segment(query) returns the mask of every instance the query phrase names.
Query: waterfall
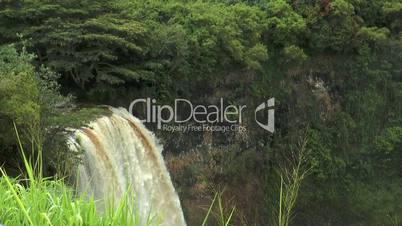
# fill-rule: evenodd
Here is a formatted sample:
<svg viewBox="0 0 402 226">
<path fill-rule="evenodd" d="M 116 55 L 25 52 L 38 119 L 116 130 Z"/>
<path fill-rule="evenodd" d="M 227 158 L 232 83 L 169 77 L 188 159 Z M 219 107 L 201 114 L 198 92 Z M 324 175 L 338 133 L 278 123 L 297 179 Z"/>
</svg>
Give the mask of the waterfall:
<svg viewBox="0 0 402 226">
<path fill-rule="evenodd" d="M 160 218 L 163 226 L 182 226 L 186 225 L 178 196 L 173 186 L 162 156 L 162 148 L 152 133 L 144 127 L 141 121 L 133 116 L 124 108 L 110 108 L 112 115 L 99 118 L 95 121 L 91 122 L 88 126 L 75 131 L 68 141 L 69 146 L 72 151 L 83 151 L 82 161 L 78 170 L 78 191 L 92 195 L 97 200 L 104 200 L 110 197 L 117 201 L 127 192 L 134 195 L 136 212 L 140 215 L 140 225 L 144 225 L 149 215 Z"/>
</svg>

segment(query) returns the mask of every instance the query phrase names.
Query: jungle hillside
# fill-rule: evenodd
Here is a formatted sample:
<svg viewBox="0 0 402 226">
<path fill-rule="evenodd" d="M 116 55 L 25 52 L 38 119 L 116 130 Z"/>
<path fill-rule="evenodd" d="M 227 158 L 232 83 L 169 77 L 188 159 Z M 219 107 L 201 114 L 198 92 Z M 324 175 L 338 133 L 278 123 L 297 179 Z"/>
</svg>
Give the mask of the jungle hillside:
<svg viewBox="0 0 402 226">
<path fill-rule="evenodd" d="M 253 112 L 246 113 L 241 125 L 248 129 L 242 132 L 197 132 L 189 133 L 160 131 L 153 123 L 146 124 L 164 146 L 163 155 L 171 178 L 180 199 L 187 225 L 280 226 L 346 226 L 402 225 L 402 2 L 397 0 L 135 0 L 0 0 L 0 208 L 0 225 L 139 225 L 123 203 L 102 213 L 95 210 L 96 201 L 76 196 L 74 192 L 75 170 L 82 160 L 80 154 L 69 151 L 65 141 L 72 128 L 80 128 L 98 117 L 110 114 L 103 106 L 128 107 L 134 99 L 152 97 L 162 104 L 171 104 L 179 98 L 206 105 L 218 104 L 222 97 L 227 104 L 255 106 L 271 98 L 275 98 L 275 131 L 270 133 L 256 125 Z"/>
</svg>

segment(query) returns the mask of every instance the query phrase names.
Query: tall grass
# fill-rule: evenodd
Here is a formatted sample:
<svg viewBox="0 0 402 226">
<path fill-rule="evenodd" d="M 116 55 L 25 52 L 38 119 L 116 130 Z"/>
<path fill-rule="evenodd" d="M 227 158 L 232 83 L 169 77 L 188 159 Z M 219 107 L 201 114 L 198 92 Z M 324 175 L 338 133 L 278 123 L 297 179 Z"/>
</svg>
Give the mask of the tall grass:
<svg viewBox="0 0 402 226">
<path fill-rule="evenodd" d="M 33 161 L 27 158 L 24 151 L 19 138 L 18 132 L 16 129 L 17 138 L 25 168 L 26 174 L 26 179 L 21 178 L 12 178 L 8 177 L 4 169 L 0 168 L 1 175 L 0 184 L 0 224 L 8 226 L 32 225 L 37 226 L 52 225 L 57 226 L 72 225 L 76 226 L 85 225 L 91 226 L 106 225 L 128 225 L 132 226 L 147 225 L 160 225 L 152 217 L 148 221 L 141 224 L 139 216 L 130 204 L 133 200 L 126 193 L 117 205 L 106 204 L 102 213 L 96 210 L 95 200 L 84 195 L 80 196 L 75 196 L 75 192 L 70 187 L 66 186 L 62 179 L 46 178 L 42 178 L 41 153 L 41 149 L 36 150 L 37 158 Z"/>
<path fill-rule="evenodd" d="M 296 205 L 296 203 L 303 180 L 307 177 L 311 169 L 309 161 L 309 151 L 306 146 L 307 146 L 307 134 L 304 138 L 299 145 L 299 149 L 295 154 L 293 160 L 289 160 L 289 163 L 281 169 L 280 176 L 279 202 L 277 218 L 277 226 L 288 226 L 292 219 L 293 215 L 293 211 Z"/>
<path fill-rule="evenodd" d="M 99 213 L 95 207 L 95 200 L 91 198 L 81 197 L 74 197 L 74 192 L 60 180 L 55 180 L 45 179 L 32 181 L 26 186 L 21 185 L 22 180 L 11 179 L 5 175 L 4 170 L 0 169 L 3 176 L 0 182 L 0 222 L 5 225 L 9 226 L 16 225 L 55 225 L 59 226 L 64 225 L 131 225 L 135 226 L 140 225 L 139 218 L 130 207 L 126 199 L 119 203 L 117 207 L 107 207 L 104 213 Z"/>
<path fill-rule="evenodd" d="M 207 226 L 207 223 L 210 216 L 212 212 L 214 205 L 215 207 L 216 202 L 218 202 L 218 213 L 215 214 L 217 223 L 217 225 L 222 226 L 229 226 L 233 216 L 235 209 L 235 207 L 233 207 L 228 215 L 229 216 L 225 216 L 225 211 L 222 204 L 222 192 L 217 192 L 214 197 L 210 206 L 209 207 L 206 215 L 201 226 Z"/>
</svg>

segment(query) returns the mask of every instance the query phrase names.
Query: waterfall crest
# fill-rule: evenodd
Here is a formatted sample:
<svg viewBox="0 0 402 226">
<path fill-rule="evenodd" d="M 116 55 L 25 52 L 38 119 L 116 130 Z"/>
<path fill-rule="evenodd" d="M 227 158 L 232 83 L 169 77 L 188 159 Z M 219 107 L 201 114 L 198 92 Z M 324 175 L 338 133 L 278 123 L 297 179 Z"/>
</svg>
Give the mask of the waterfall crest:
<svg viewBox="0 0 402 226">
<path fill-rule="evenodd" d="M 86 127 L 75 131 L 68 141 L 70 149 L 74 151 L 83 151 L 82 163 L 79 167 L 78 184 L 78 188 L 79 192 L 93 195 L 96 200 L 103 200 L 111 196 L 115 200 L 119 200 L 129 188 L 128 192 L 134 195 L 135 205 L 140 216 L 141 225 L 143 225 L 149 215 L 156 215 L 161 218 L 162 225 L 167 226 L 182 226 L 186 225 L 178 196 L 174 188 L 172 183 L 161 153 L 162 149 L 153 134 L 145 128 L 141 121 L 133 116 L 123 108 L 110 108 L 112 115 L 102 117 L 92 122 Z"/>
</svg>

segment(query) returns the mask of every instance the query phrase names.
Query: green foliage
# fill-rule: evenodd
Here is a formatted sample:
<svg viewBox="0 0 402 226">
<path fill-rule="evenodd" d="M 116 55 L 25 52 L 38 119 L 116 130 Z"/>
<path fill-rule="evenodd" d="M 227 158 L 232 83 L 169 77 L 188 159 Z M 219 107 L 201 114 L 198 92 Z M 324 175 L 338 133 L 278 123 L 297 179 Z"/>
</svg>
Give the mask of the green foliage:
<svg viewBox="0 0 402 226">
<path fill-rule="evenodd" d="M 120 1 L 113 2 L 105 1 L 86 1 L 76 5 L 74 0 L 61 2 L 33 1 L 20 0 L 12 3 L 5 3 L 0 10 L 0 19 L 1 29 L 0 42 L 16 41 L 18 33 L 28 42 L 31 50 L 37 54 L 38 61 L 62 74 L 65 80 L 73 80 L 81 89 L 85 89 L 90 96 L 97 96 L 105 99 L 125 83 L 150 83 L 165 89 L 171 79 L 187 80 L 196 74 L 204 76 L 239 63 L 251 69 L 259 69 L 263 61 L 267 59 L 267 48 L 259 41 L 264 28 L 262 12 L 256 8 L 240 4 L 229 7 L 223 4 L 214 4 L 198 2 L 183 5 L 173 2 L 151 1 L 145 7 L 141 1 L 130 2 Z"/>
<path fill-rule="evenodd" d="M 302 16 L 295 12 L 291 5 L 284 0 L 278 0 L 274 1 L 270 1 L 266 6 L 266 11 L 267 17 L 266 22 L 268 27 L 267 32 L 268 39 L 273 41 L 277 45 L 283 45 L 294 44 L 298 40 L 298 36 L 304 33 L 306 28 L 306 23 Z"/>
<path fill-rule="evenodd" d="M 308 57 L 307 56 L 304 52 L 304 50 L 294 45 L 292 45 L 284 48 L 283 51 L 284 64 L 299 65 L 307 60 Z"/>
<path fill-rule="evenodd" d="M 383 136 L 379 137 L 377 141 L 376 140 L 378 150 L 387 154 L 398 151 L 397 150 L 399 144 L 400 146 L 402 139 L 402 128 L 400 127 L 391 127 L 393 128 L 388 128 Z"/>
<path fill-rule="evenodd" d="M 98 107 L 96 108 L 84 108 L 74 109 L 70 111 L 64 112 L 62 112 L 56 116 L 51 118 L 51 122 L 49 122 L 53 125 L 57 125 L 62 128 L 79 128 L 86 125 L 90 122 L 99 117 L 109 115 L 112 113 L 106 108 L 102 108 Z"/>
<path fill-rule="evenodd" d="M 0 46 L 0 118 L 3 126 L 0 132 L 0 153 L 5 156 L 9 157 L 7 151 L 17 146 L 15 136 L 9 134 L 14 134 L 14 122 L 21 132 L 21 140 L 24 146 L 29 146 L 34 150 L 38 150 L 51 141 L 57 140 L 57 133 L 53 133 L 55 124 L 52 124 L 52 118 L 59 114 L 62 109 L 69 105 L 71 98 L 60 95 L 59 90 L 59 84 L 56 82 L 59 76 L 42 65 L 38 70 L 31 63 L 34 56 L 26 52 L 25 47 L 20 54 L 13 46 Z M 49 161 L 48 157 L 59 151 L 59 147 L 53 146 L 46 154 L 45 159 Z M 35 153 L 27 153 L 30 155 Z"/>
<path fill-rule="evenodd" d="M 35 129 L 39 125 L 40 115 L 40 106 L 38 102 L 39 96 L 39 92 L 36 82 L 34 68 L 30 63 L 32 56 L 25 53 L 19 55 L 14 48 L 9 46 L 0 48 L 0 97 L 1 115 L 14 121 L 20 126 L 31 129 Z"/>
<path fill-rule="evenodd" d="M 130 5 L 133 10 L 134 17 L 140 19 L 147 15 L 145 20 L 147 24 L 151 24 L 153 40 L 158 48 L 153 48 L 151 54 L 162 62 L 165 67 L 157 69 L 164 82 L 172 86 L 179 86 L 170 82 L 180 82 L 179 87 L 189 87 L 194 80 L 203 81 L 212 79 L 216 81 L 220 79 L 217 75 L 224 70 L 231 70 L 231 66 L 238 69 L 238 65 L 254 70 L 259 69 L 268 56 L 267 50 L 260 40 L 264 27 L 262 21 L 264 17 L 263 13 L 257 8 L 239 4 L 229 6 L 220 3 L 202 2 L 190 2 L 186 4 L 175 2 L 152 1 L 144 7 L 141 3 L 133 1 Z"/>
<path fill-rule="evenodd" d="M 359 32 L 359 34 L 363 40 L 376 43 L 377 42 L 383 42 L 387 40 L 389 34 L 389 30 L 386 28 L 368 27 L 363 27 Z"/>
<path fill-rule="evenodd" d="M 146 28 L 139 22 L 130 20 L 123 14 L 118 14 L 115 4 L 108 1 L 88 1 L 80 2 L 75 0 L 54 2 L 44 1 L 29 1 L 21 0 L 3 5 L 0 14 L 2 29 L 0 40 L 17 40 L 16 34 L 20 34 L 28 43 L 31 48 L 37 55 L 39 63 L 43 63 L 72 80 L 81 88 L 87 87 L 89 81 L 96 81 L 101 84 L 120 84 L 126 81 L 135 81 L 141 79 L 150 79 L 150 74 L 143 65 L 139 65 L 147 50 L 143 43 L 145 38 Z M 24 21 L 24 26 L 15 26 L 14 22 L 19 24 Z"/>
</svg>

